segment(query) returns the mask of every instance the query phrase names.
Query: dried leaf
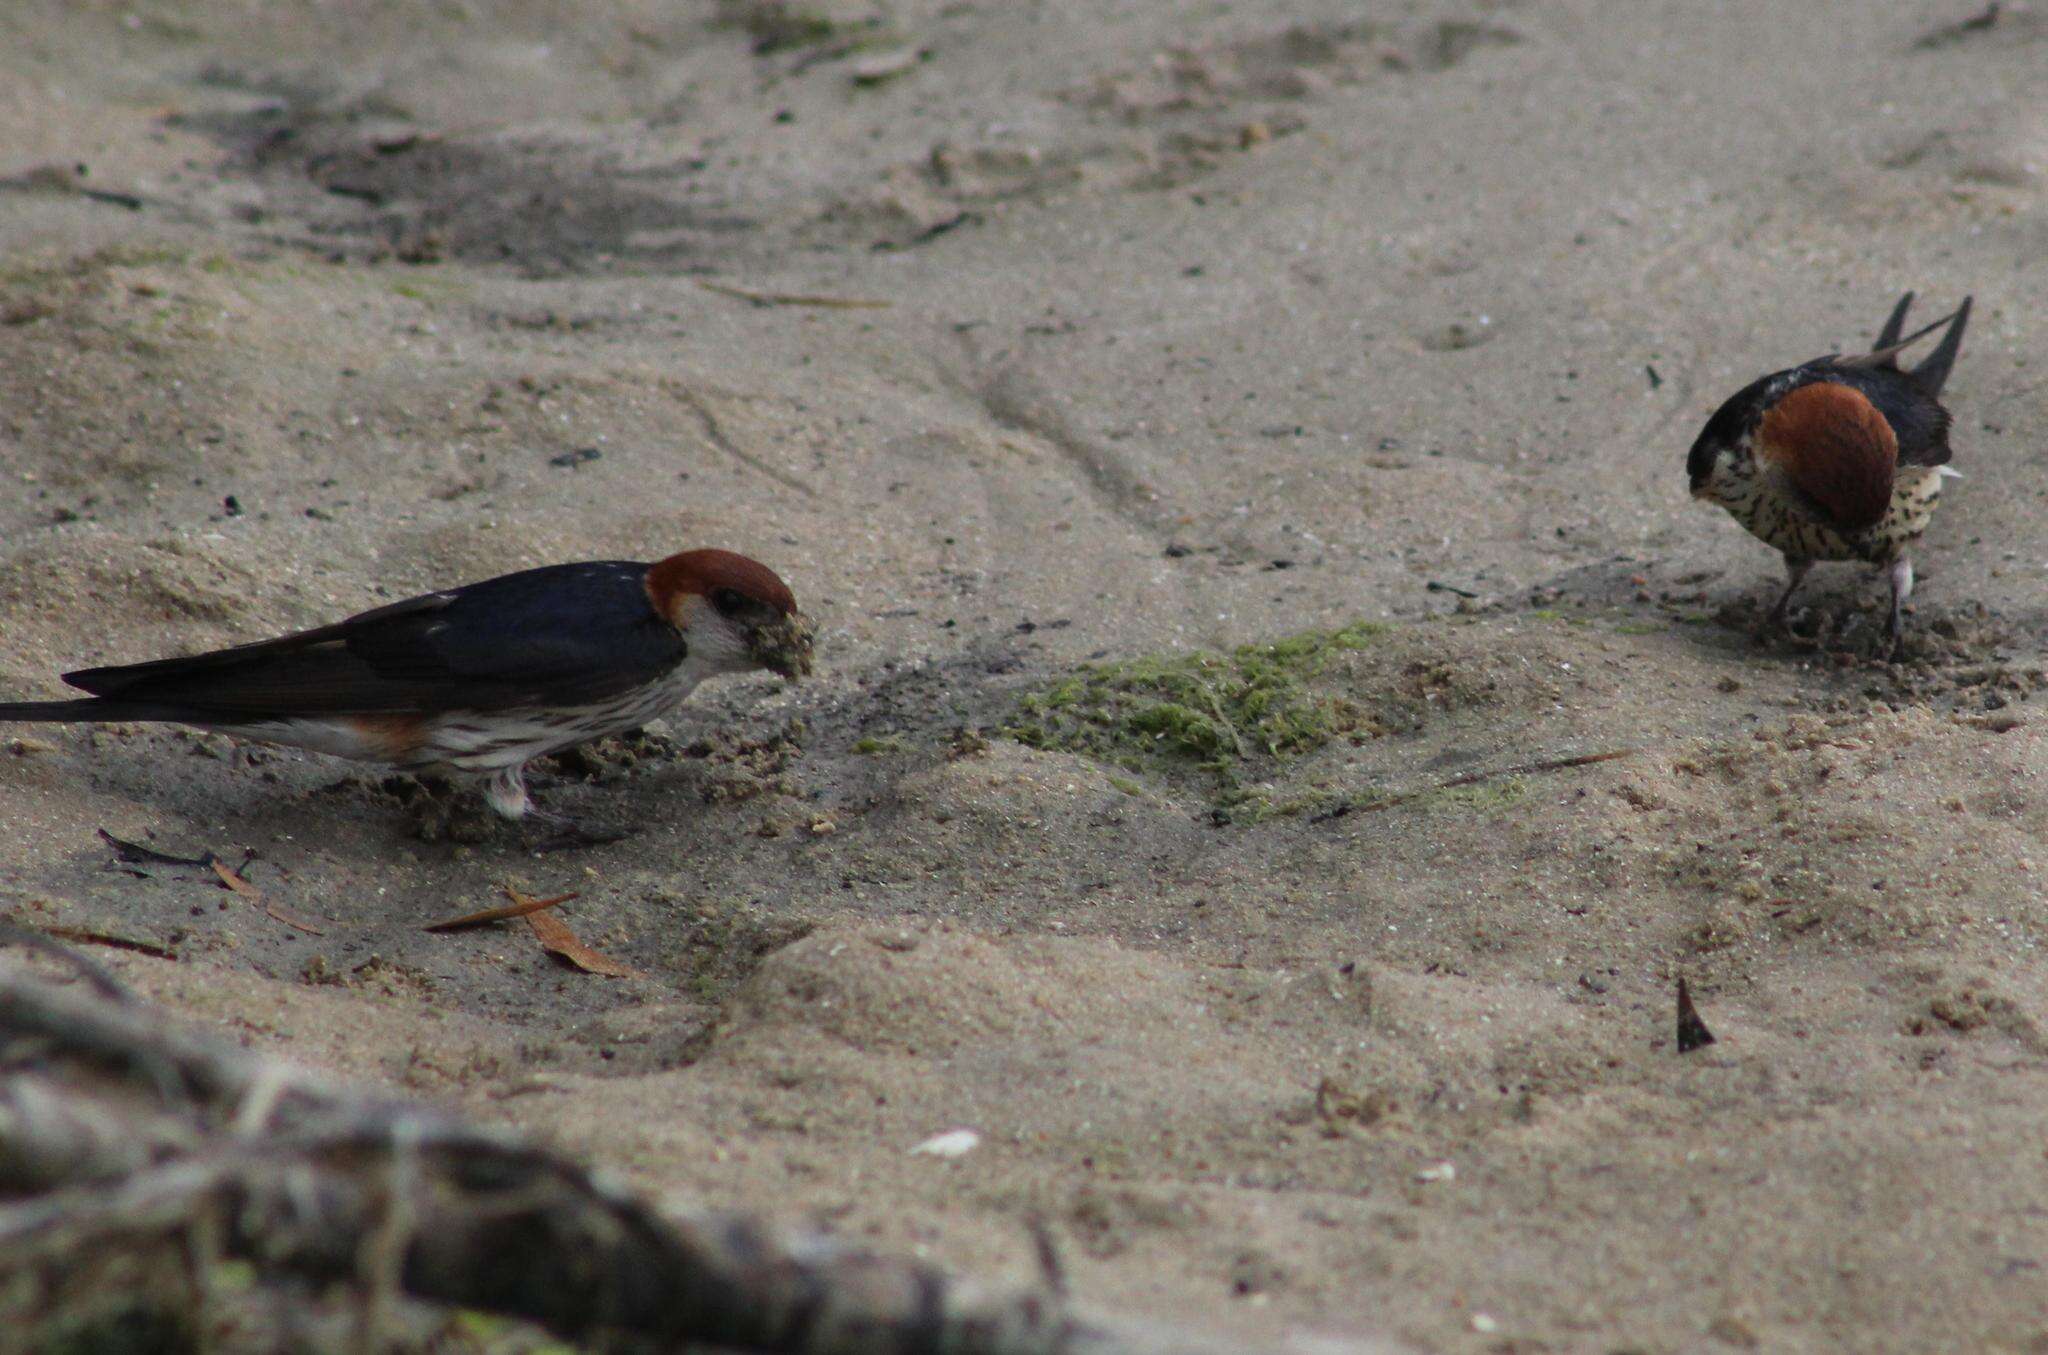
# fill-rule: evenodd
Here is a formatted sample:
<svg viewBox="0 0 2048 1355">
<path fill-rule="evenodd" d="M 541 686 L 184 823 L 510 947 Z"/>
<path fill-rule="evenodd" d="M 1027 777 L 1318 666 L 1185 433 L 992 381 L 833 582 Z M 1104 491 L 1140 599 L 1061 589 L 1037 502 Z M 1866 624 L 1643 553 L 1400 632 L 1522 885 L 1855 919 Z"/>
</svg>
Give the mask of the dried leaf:
<svg viewBox="0 0 2048 1355">
<path fill-rule="evenodd" d="M 1999 21 L 2001 6 L 1998 0 L 1991 0 L 1984 10 L 1972 17 L 1933 29 L 1915 41 L 1912 47 L 1916 50 L 1931 50 L 1958 43 L 1975 34 L 1991 30 Z"/>
<path fill-rule="evenodd" d="M 297 930 L 314 935 L 326 935 L 326 930 L 324 926 L 275 902 L 266 900 L 263 906 L 267 915 Z"/>
<path fill-rule="evenodd" d="M 315 935 L 326 935 L 324 927 L 266 899 L 262 892 L 219 859 L 214 857 L 209 863 L 224 885 L 262 909 L 268 916 L 295 929 Z"/>
<path fill-rule="evenodd" d="M 207 867 L 215 862 L 214 854 L 207 851 L 196 857 L 181 857 L 164 853 L 144 845 L 119 838 L 101 828 L 96 830 L 99 837 L 113 849 L 117 860 L 131 864 L 150 864 L 197 867 Z"/>
<path fill-rule="evenodd" d="M 19 945 L 56 959 L 74 971 L 109 1001 L 125 1005 L 136 1001 L 135 995 L 108 970 L 76 950 L 53 939 L 54 931 L 68 931 L 94 937 L 100 935 L 79 929 L 60 928 L 48 930 L 25 925 L 11 917 L 0 917 L 0 945 Z M 176 959 L 176 955 L 165 952 L 164 958 Z"/>
<path fill-rule="evenodd" d="M 79 927 L 64 925 L 42 924 L 37 929 L 48 936 L 73 943 L 104 946 L 143 954 L 156 958 L 172 960 L 179 959 L 176 952 L 160 943 Z"/>
<path fill-rule="evenodd" d="M 264 901 L 263 896 L 259 890 L 216 857 L 208 862 L 225 886 L 260 906 Z"/>
<path fill-rule="evenodd" d="M 1697 1011 L 1686 980 L 1682 977 L 1678 980 L 1676 1013 L 1677 1021 L 1677 1051 L 1683 1054 L 1714 1044 L 1716 1040 Z"/>
<path fill-rule="evenodd" d="M 495 922 L 526 916 L 580 897 L 579 893 L 573 891 L 544 899 L 532 898 L 509 886 L 504 886 L 503 891 L 512 902 L 506 905 L 502 905 L 443 920 L 426 925 L 423 930 L 430 933 L 444 933 L 463 930 Z"/>
<path fill-rule="evenodd" d="M 582 971 L 607 977 L 644 978 L 644 973 L 593 950 L 580 941 L 562 920 L 549 912 L 533 911 L 524 916 L 544 950 Z"/>
</svg>

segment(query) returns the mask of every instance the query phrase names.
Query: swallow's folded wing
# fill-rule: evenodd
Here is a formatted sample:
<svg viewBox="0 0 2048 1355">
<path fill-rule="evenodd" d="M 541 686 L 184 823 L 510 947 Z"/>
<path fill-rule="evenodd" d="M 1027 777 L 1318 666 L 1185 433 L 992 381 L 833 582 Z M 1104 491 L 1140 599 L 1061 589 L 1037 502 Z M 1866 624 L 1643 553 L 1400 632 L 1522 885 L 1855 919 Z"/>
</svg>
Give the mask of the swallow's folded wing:
<svg viewBox="0 0 2048 1355">
<path fill-rule="evenodd" d="M 194 656 L 67 674 L 67 683 L 98 695 L 234 715 L 423 713 L 456 709 L 486 710 L 535 704 L 562 706 L 603 700 L 659 677 L 688 653 L 681 633 L 654 612 L 645 592 L 646 566 L 630 562 L 592 562 L 532 570 L 392 604 L 331 625 L 258 643 Z"/>
</svg>

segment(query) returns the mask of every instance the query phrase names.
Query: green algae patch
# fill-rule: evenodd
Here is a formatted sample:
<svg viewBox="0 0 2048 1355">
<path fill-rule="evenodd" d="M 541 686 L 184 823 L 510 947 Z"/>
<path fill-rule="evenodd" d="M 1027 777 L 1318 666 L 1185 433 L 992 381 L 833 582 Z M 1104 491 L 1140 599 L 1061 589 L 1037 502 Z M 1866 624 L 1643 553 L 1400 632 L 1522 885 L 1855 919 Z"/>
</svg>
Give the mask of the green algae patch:
<svg viewBox="0 0 2048 1355">
<path fill-rule="evenodd" d="M 1340 738 L 1379 732 L 1370 708 L 1316 681 L 1335 658 L 1370 645 L 1387 628 L 1363 621 L 1339 630 L 1306 632 L 1229 651 L 1147 656 L 1085 667 L 1019 699 L 1014 719 L 999 732 L 1031 747 L 1070 752 L 1139 773 L 1206 773 L 1219 813 L 1251 800 L 1242 787 L 1248 778 Z"/>
</svg>

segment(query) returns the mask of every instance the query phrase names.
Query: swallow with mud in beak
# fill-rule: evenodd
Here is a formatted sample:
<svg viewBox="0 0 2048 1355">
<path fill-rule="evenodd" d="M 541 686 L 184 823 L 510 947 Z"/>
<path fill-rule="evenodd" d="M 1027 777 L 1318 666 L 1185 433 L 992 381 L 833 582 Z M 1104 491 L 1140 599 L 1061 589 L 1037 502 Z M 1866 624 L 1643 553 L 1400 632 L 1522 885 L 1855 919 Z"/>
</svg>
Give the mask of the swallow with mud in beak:
<svg viewBox="0 0 2048 1355">
<path fill-rule="evenodd" d="M 420 772 L 486 774 L 486 802 L 502 818 L 567 822 L 534 808 L 523 783 L 527 762 L 668 714 L 708 677 L 764 669 L 794 680 L 811 670 L 812 629 L 783 580 L 763 564 L 729 551 L 706 549 L 679 553 L 652 564 L 623 561 L 569 563 L 523 571 L 390 604 L 323 627 L 215 652 L 69 673 L 64 681 L 92 695 L 68 701 L 0 703 L 0 721 L 163 721 Z"/>
</svg>

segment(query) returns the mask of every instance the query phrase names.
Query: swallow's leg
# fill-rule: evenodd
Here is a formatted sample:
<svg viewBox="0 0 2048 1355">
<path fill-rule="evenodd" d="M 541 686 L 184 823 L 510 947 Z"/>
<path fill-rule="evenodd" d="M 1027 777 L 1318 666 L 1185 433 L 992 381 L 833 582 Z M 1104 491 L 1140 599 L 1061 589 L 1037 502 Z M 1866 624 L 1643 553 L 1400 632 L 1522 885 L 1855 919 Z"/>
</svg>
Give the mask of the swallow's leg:
<svg viewBox="0 0 2048 1355">
<path fill-rule="evenodd" d="M 1789 581 L 1766 622 L 1766 630 L 1790 629 L 1787 621 L 1789 602 L 1813 565 L 1813 560 L 1794 557 L 1788 554 L 1784 557 Z"/>
<path fill-rule="evenodd" d="M 1889 616 L 1889 646 L 1888 659 L 1895 662 L 1900 654 L 1903 632 L 1903 606 L 1910 597 L 1914 584 L 1914 572 L 1909 558 L 1902 556 L 1890 565 L 1889 574 L 1892 592 Z"/>
<path fill-rule="evenodd" d="M 516 763 L 496 771 L 489 779 L 485 788 L 486 801 L 494 812 L 507 819 L 518 821 L 534 809 L 524 783 L 524 763 Z"/>
<path fill-rule="evenodd" d="M 502 769 L 493 775 L 486 788 L 486 797 L 492 808 L 505 817 L 518 821 L 531 849 L 537 852 L 549 852 L 614 843 L 631 835 L 627 832 L 587 828 L 568 816 L 538 809 L 526 792 L 522 764 Z M 530 828 L 542 831 L 535 833 L 523 831 Z"/>
<path fill-rule="evenodd" d="M 522 832 L 528 849 L 538 854 L 612 844 L 633 836 L 633 832 L 621 830 L 593 829 L 568 816 L 530 808 L 521 821 L 522 829 L 530 828 L 546 831 Z"/>
</svg>

